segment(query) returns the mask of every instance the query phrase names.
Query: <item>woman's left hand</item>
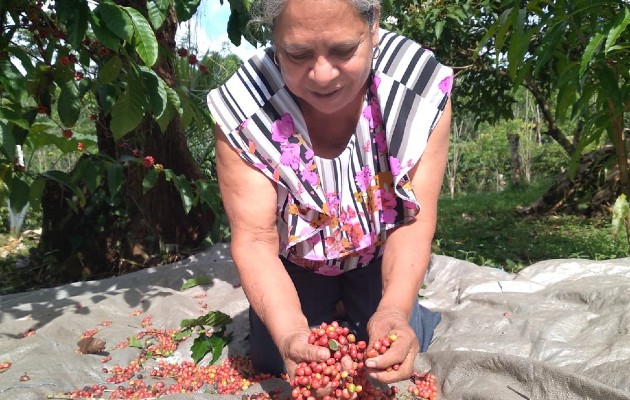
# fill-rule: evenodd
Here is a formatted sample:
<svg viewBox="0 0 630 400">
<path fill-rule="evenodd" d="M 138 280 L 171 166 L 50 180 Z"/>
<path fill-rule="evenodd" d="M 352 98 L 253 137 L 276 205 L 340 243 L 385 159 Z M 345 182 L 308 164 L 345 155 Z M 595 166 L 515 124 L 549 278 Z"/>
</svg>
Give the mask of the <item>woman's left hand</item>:
<svg viewBox="0 0 630 400">
<path fill-rule="evenodd" d="M 365 363 L 371 377 L 383 383 L 391 383 L 401 381 L 409 378 L 413 372 L 414 362 L 415 358 L 419 351 L 419 345 L 417 337 L 409 324 L 407 316 L 401 310 L 391 308 L 383 309 L 379 308 L 373 315 L 368 323 L 367 328 L 371 343 L 379 339 L 395 334 L 397 338 L 385 353 L 379 356 L 367 359 Z M 399 368 L 392 369 L 395 364 L 399 364 Z"/>
</svg>

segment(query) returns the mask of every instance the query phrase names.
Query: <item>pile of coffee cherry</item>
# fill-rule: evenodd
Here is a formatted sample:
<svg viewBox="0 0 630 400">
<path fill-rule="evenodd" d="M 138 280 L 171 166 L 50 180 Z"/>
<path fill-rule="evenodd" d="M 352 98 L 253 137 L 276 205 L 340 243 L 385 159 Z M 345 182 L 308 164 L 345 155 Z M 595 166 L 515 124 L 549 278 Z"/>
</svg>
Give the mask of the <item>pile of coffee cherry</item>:
<svg viewBox="0 0 630 400">
<path fill-rule="evenodd" d="M 268 392 L 241 395 L 241 400 L 287 400 L 287 394 L 291 399 L 304 400 L 315 400 L 318 389 L 326 390 L 328 394 L 323 400 L 357 399 L 362 400 L 392 400 L 398 398 L 418 400 L 437 400 L 436 377 L 429 373 L 413 373 L 405 393 L 398 393 L 398 386 L 377 386 L 368 379 L 365 360 L 386 352 L 398 339 L 395 333 L 369 344 L 364 341 L 358 341 L 350 330 L 336 322 L 331 322 L 312 329 L 307 342 L 330 350 L 330 356 L 325 362 L 300 362 L 292 379 L 287 378 L 292 388 L 290 395 L 279 389 Z M 274 377 L 269 374 L 261 374 L 254 370 L 250 358 L 245 356 L 231 356 L 218 365 L 197 365 L 189 361 L 173 364 L 167 362 L 161 357 L 171 355 L 180 343 L 174 330 L 157 330 L 152 328 L 139 334 L 138 339 L 149 335 L 155 342 L 149 348 L 158 360 L 158 366 L 147 366 L 147 353 L 143 352 L 126 366 L 116 365 L 110 368 L 103 368 L 102 372 L 111 376 L 105 381 L 117 385 L 113 388 L 102 385 L 85 386 L 65 393 L 57 397 L 53 394 L 50 399 L 102 399 L 107 395 L 109 399 L 154 399 L 168 394 L 200 392 L 207 388 L 220 395 L 236 395 L 247 390 L 253 385 Z M 0 368 L 12 366 L 1 362 Z M 398 369 L 399 365 L 393 365 L 391 369 Z M 347 361 L 352 360 L 349 369 Z"/>
<path fill-rule="evenodd" d="M 385 353 L 398 338 L 393 333 L 386 337 L 380 338 L 369 345 L 364 341 L 357 341 L 355 335 L 350 332 L 349 328 L 341 326 L 334 320 L 331 324 L 323 323 L 318 327 L 312 329 L 308 339 L 309 344 L 324 347 L 330 349 L 330 356 L 326 361 L 318 362 L 303 362 L 298 365 L 290 382 L 293 389 L 291 394 L 292 398 L 299 400 L 309 400 L 315 398 L 315 393 L 321 388 L 326 387 L 330 394 L 324 396 L 322 400 L 349 399 L 395 399 L 397 392 L 396 386 L 389 387 L 385 390 L 372 384 L 367 378 L 367 370 L 365 366 L 365 360 Z M 411 378 L 412 384 L 407 387 L 407 391 L 416 398 L 432 400 L 437 399 L 437 388 L 435 382 L 435 377 L 431 374 L 422 374 L 414 373 Z M 348 369 L 348 361 L 344 362 L 346 366 L 341 365 L 344 359 L 351 360 L 351 365 Z M 401 365 L 395 364 L 388 369 L 397 370 Z"/>
</svg>

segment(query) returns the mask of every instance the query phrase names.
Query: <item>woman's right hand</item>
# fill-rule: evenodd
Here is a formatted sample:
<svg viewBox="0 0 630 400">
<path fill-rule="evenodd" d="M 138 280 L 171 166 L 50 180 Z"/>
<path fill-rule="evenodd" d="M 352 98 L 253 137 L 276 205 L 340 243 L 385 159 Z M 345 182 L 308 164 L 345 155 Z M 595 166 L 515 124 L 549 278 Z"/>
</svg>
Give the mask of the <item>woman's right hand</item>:
<svg viewBox="0 0 630 400">
<path fill-rule="evenodd" d="M 321 346 L 308 344 L 308 338 L 310 334 L 310 329 L 305 330 L 299 330 L 288 334 L 280 341 L 279 350 L 285 364 L 286 369 L 290 379 L 294 377 L 297 366 L 302 362 L 309 363 L 313 361 L 318 362 L 325 362 L 330 356 L 330 349 Z M 325 387 L 320 388 L 314 393 L 312 393 L 313 397 L 320 399 L 327 395 L 331 394 L 333 390 L 330 383 Z M 347 370 L 352 367 L 352 361 L 348 355 L 341 362 L 343 368 Z M 356 399 L 356 393 L 351 397 Z"/>
<path fill-rule="evenodd" d="M 320 362 L 326 361 L 330 356 L 330 351 L 326 348 L 319 346 L 308 344 L 308 338 L 310 333 L 309 329 L 301 329 L 294 332 L 288 333 L 285 337 L 281 339 L 278 346 L 280 354 L 284 361 L 287 372 L 290 378 L 293 378 L 296 369 L 299 363 L 304 362 L 310 363 L 311 361 Z"/>
</svg>

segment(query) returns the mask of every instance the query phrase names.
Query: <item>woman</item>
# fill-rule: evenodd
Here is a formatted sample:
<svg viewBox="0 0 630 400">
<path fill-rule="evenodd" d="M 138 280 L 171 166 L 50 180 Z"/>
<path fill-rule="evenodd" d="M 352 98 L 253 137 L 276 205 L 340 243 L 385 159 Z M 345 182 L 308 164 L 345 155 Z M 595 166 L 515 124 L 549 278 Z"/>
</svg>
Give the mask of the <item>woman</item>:
<svg viewBox="0 0 630 400">
<path fill-rule="evenodd" d="M 416 352 L 427 348 L 440 316 L 419 306 L 417 298 L 428 264 L 436 222 L 436 211 L 448 150 L 452 70 L 439 64 L 431 54 L 409 40 L 379 28 L 380 4 L 378 0 L 261 0 L 261 20 L 271 29 L 274 45 L 253 57 L 222 87 L 209 93 L 208 104 L 218 124 L 216 154 L 220 190 L 232 233 L 231 252 L 250 305 L 251 349 L 255 368 L 273 373 L 292 372 L 299 361 L 325 361 L 328 350 L 307 344 L 308 327 L 338 319 L 339 304 L 343 306 L 344 318 L 362 340 L 373 340 L 395 332 L 399 339 L 389 351 L 367 362 L 371 376 L 387 384 L 410 377 Z M 402 365 L 397 371 L 387 367 L 398 363 Z"/>
</svg>

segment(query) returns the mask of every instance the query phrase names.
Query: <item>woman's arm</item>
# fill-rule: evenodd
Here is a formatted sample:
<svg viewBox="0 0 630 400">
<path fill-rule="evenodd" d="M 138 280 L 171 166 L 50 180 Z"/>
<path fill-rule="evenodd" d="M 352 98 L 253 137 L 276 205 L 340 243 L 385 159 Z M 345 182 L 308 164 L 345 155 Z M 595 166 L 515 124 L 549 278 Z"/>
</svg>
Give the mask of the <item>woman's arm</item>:
<svg viewBox="0 0 630 400">
<path fill-rule="evenodd" d="M 240 277 L 243 289 L 252 307 L 268 329 L 284 360 L 303 357 L 301 353 L 305 351 L 304 357 L 317 358 L 318 352 L 310 355 L 310 347 L 305 350 L 292 343 L 301 342 L 306 346 L 309 327 L 306 319 L 301 310 L 301 306 L 295 287 L 278 256 L 279 240 L 276 227 L 277 205 L 277 194 L 275 184 L 260 172 L 244 161 L 231 146 L 222 132 L 216 128 L 216 161 L 220 192 L 231 230 L 231 254 Z"/>
<path fill-rule="evenodd" d="M 437 215 L 437 205 L 448 155 L 449 135 L 451 119 L 451 104 L 449 99 L 443 114 L 430 137 L 426 148 L 420 160 L 409 173 L 414 192 L 421 208 L 415 219 L 388 232 L 382 263 L 383 296 L 378 308 L 368 325 L 371 340 L 387 335 L 394 329 L 401 340 L 383 356 L 379 357 L 374 367 L 383 369 L 395 363 L 404 363 L 399 372 L 394 371 L 390 373 L 380 372 L 375 375 L 379 380 L 391 382 L 407 377 L 413 366 L 413 359 L 418 350 L 417 340 L 408 323 L 414 306 L 418 300 L 418 295 L 430 260 L 431 246 L 436 227 Z"/>
</svg>

